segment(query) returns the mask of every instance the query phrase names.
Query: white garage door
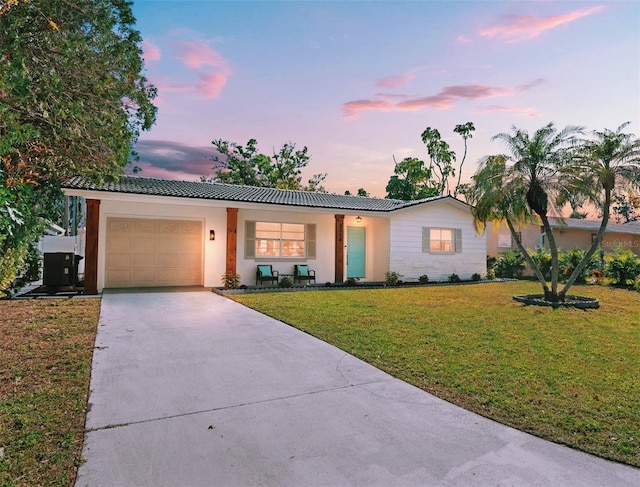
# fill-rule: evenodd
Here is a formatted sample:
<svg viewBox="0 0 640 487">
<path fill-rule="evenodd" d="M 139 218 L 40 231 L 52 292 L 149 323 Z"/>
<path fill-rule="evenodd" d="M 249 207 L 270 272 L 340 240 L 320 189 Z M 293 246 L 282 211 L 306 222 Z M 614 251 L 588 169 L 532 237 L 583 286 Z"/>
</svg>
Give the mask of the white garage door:
<svg viewBox="0 0 640 487">
<path fill-rule="evenodd" d="M 193 221 L 121 218 L 107 218 L 106 243 L 106 263 L 105 288 L 179 286 L 202 285 L 202 258 L 203 242 L 202 223 Z"/>
</svg>

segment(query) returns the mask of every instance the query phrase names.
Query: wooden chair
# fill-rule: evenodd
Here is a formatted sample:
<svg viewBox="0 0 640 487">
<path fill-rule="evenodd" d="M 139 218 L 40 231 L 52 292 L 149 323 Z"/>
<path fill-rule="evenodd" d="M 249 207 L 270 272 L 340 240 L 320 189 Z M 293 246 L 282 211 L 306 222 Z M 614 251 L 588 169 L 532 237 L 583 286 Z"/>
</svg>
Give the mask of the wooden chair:
<svg viewBox="0 0 640 487">
<path fill-rule="evenodd" d="M 256 286 L 259 283 L 269 282 L 272 284 L 278 284 L 279 274 L 278 270 L 273 270 L 272 265 L 257 265 L 256 278 Z"/>
<path fill-rule="evenodd" d="M 309 283 L 313 282 L 314 284 L 316 281 L 315 274 L 315 270 L 310 270 L 307 265 L 294 265 L 294 283 L 299 282 L 307 281 Z"/>
</svg>

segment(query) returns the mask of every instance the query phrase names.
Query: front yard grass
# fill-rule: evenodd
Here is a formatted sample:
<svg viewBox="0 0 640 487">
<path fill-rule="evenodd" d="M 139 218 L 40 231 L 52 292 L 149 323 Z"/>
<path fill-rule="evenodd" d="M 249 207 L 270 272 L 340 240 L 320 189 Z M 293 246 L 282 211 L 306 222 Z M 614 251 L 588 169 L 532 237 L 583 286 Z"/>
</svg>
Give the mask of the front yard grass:
<svg viewBox="0 0 640 487">
<path fill-rule="evenodd" d="M 100 299 L 47 299 L 43 300 L 18 300 L 0 301 L 0 483 L 1 487 L 18 486 L 72 486 L 81 456 L 92 353 L 94 345 L 100 306 Z"/>
<path fill-rule="evenodd" d="M 401 379 L 464 408 L 529 433 L 610 459 L 640 467 L 640 293 L 595 286 L 574 286 L 571 293 L 599 298 L 601 309 L 586 311 L 523 306 L 511 300 L 513 294 L 539 293 L 539 286 L 529 281 L 458 286 L 443 286 L 366 290 L 234 295 L 232 299 L 292 325 L 342 349 Z"/>
</svg>

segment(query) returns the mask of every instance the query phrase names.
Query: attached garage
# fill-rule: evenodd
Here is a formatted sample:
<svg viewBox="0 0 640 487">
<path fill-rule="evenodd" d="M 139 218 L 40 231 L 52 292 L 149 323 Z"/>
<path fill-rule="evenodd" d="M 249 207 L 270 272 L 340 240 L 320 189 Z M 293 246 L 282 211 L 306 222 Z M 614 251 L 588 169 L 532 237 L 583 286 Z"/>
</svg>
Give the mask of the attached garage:
<svg viewBox="0 0 640 487">
<path fill-rule="evenodd" d="M 110 217 L 106 219 L 105 274 L 105 287 L 110 288 L 180 286 L 203 286 L 203 227 L 200 221 L 130 218 L 120 218 Z"/>
</svg>

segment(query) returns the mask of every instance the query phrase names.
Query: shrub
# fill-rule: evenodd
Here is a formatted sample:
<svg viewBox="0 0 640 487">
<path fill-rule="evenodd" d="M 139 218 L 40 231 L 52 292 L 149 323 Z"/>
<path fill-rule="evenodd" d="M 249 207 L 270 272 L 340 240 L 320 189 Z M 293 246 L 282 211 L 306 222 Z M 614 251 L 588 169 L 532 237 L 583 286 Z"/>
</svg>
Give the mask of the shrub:
<svg viewBox="0 0 640 487">
<path fill-rule="evenodd" d="M 475 282 L 482 280 L 482 276 L 478 273 L 474 273 L 471 277 L 472 281 L 477 281 Z"/>
<path fill-rule="evenodd" d="M 429 282 L 429 278 L 428 275 L 424 274 L 420 276 L 419 277 L 418 279 L 421 284 L 426 284 Z"/>
<path fill-rule="evenodd" d="M 494 267 L 495 276 L 499 278 L 517 278 L 521 277 L 525 266 L 524 258 L 519 251 L 508 250 L 500 254 L 500 255 L 496 260 Z"/>
<path fill-rule="evenodd" d="M 402 275 L 396 272 L 390 271 L 389 271 L 385 273 L 385 284 L 389 286 L 395 286 L 401 283 L 400 277 L 404 277 Z"/>
<path fill-rule="evenodd" d="M 538 269 L 539 269 L 546 280 L 551 280 L 551 252 L 544 247 L 539 247 L 534 250 L 530 249 L 527 249 L 529 252 Z"/>
<path fill-rule="evenodd" d="M 593 284 L 602 285 L 603 281 L 604 275 L 602 271 L 598 269 L 592 269 L 589 273 L 589 277 L 587 280 L 588 283 Z"/>
<path fill-rule="evenodd" d="M 633 287 L 635 291 L 640 292 L 640 275 L 638 276 L 637 276 L 634 282 L 634 283 Z"/>
<path fill-rule="evenodd" d="M 240 275 L 232 273 L 226 273 L 222 275 L 222 282 L 225 289 L 238 289 L 240 282 Z"/>
<path fill-rule="evenodd" d="M 357 286 L 359 279 L 360 278 L 349 277 L 351 278 L 347 278 L 345 282 L 345 285 L 349 287 L 353 287 Z"/>
<path fill-rule="evenodd" d="M 448 276 L 448 282 L 454 283 L 461 282 L 461 280 L 459 276 L 455 273 L 453 273 Z"/>
<path fill-rule="evenodd" d="M 284 276 L 278 281 L 278 286 L 282 288 L 289 288 L 293 286 L 293 281 L 290 277 L 286 276 Z"/>
<path fill-rule="evenodd" d="M 605 266 L 605 275 L 613 279 L 618 286 L 633 286 L 636 278 L 640 273 L 640 259 L 630 250 L 622 250 L 622 246 L 617 246 L 613 252 L 604 256 Z"/>
<path fill-rule="evenodd" d="M 567 280 L 573 272 L 586 253 L 586 252 L 580 249 L 575 248 L 565 252 L 561 252 L 559 256 L 559 266 L 560 276 L 563 281 Z M 586 279 L 592 269 L 596 269 L 598 265 L 598 258 L 593 256 L 576 279 L 575 284 L 582 284 L 586 283 Z"/>
</svg>

